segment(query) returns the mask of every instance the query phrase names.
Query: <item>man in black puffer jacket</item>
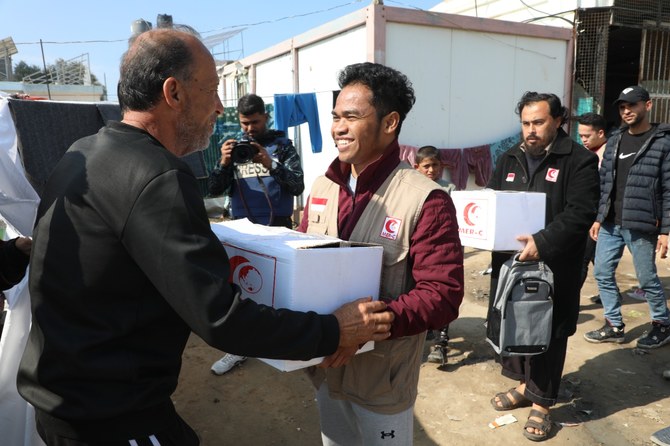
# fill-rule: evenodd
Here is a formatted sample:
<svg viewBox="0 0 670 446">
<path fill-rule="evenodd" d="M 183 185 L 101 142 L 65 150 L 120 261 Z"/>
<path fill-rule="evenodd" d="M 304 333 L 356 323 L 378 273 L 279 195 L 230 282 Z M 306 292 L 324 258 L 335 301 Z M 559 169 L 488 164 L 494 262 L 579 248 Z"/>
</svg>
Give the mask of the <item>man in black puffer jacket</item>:
<svg viewBox="0 0 670 446">
<path fill-rule="evenodd" d="M 594 272 L 604 309 L 605 326 L 584 335 L 587 341 L 596 343 L 607 342 L 624 343 L 624 327 L 618 288 L 615 278 L 615 271 L 623 253 L 624 247 L 628 247 L 632 255 L 637 277 L 648 301 L 652 322 L 652 329 L 636 341 L 639 348 L 656 348 L 670 342 L 670 319 L 665 294 L 657 273 L 655 257 L 657 251 L 662 259 L 667 256 L 670 225 L 670 137 L 670 124 L 651 125 L 648 114 L 652 106 L 649 94 L 643 87 L 633 86 L 624 89 L 615 103 L 625 125 L 608 139 L 600 172 L 601 182 L 601 195 L 597 218 L 590 231 L 591 237 L 597 241 Z"/>
</svg>

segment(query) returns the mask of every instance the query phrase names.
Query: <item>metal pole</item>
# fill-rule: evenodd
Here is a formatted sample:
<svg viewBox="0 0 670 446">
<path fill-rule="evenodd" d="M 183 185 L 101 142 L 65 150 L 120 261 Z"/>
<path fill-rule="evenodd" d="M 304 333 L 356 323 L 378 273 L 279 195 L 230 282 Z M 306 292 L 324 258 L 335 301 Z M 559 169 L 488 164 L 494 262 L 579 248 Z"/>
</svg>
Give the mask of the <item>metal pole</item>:
<svg viewBox="0 0 670 446">
<path fill-rule="evenodd" d="M 48 96 L 49 100 L 52 100 L 51 96 L 49 84 L 50 82 L 50 77 L 46 66 L 44 53 L 42 39 L 40 39 L 40 44 L 44 70 L 46 75 L 46 81 Z"/>
</svg>

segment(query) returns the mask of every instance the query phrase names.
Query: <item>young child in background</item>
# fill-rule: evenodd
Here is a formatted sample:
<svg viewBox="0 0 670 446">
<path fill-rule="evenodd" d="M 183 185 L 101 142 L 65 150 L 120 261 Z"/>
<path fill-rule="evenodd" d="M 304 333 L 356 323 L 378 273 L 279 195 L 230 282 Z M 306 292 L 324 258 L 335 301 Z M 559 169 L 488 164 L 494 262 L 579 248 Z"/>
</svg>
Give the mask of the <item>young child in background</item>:
<svg viewBox="0 0 670 446">
<path fill-rule="evenodd" d="M 440 158 L 438 149 L 433 146 L 428 145 L 422 147 L 417 151 L 415 159 L 414 168 L 427 177 L 436 182 L 450 194 L 455 188 L 454 184 L 442 178 L 443 167 Z M 443 365 L 446 363 L 448 336 L 448 325 L 441 329 L 438 337 L 431 352 L 428 357 L 429 362 L 439 363 Z M 436 339 L 430 330 L 427 335 L 427 340 Z"/>
<path fill-rule="evenodd" d="M 443 169 L 440 158 L 438 149 L 433 146 L 428 145 L 420 148 L 416 154 L 414 168 L 446 189 L 449 194 L 455 189 L 455 185 L 446 180 L 441 177 Z"/>
</svg>

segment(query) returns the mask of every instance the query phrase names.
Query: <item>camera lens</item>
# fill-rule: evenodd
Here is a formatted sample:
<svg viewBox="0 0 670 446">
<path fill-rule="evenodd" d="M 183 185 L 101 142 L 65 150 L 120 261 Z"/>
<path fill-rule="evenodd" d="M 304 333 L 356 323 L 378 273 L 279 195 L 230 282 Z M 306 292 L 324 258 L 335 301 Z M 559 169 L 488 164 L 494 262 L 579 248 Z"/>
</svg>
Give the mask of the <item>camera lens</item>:
<svg viewBox="0 0 670 446">
<path fill-rule="evenodd" d="M 238 142 L 233 148 L 231 155 L 233 162 L 237 164 L 244 164 L 250 162 L 257 153 L 257 149 L 246 142 Z"/>
</svg>

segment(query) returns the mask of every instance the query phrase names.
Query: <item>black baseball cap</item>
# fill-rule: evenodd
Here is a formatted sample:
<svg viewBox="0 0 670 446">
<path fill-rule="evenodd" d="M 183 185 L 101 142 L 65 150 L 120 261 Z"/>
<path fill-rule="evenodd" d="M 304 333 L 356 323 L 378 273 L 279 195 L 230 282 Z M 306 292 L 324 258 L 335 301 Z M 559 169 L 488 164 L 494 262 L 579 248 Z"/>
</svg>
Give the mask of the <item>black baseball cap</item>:
<svg viewBox="0 0 670 446">
<path fill-rule="evenodd" d="M 642 101 L 646 102 L 650 100 L 649 93 L 643 88 L 636 85 L 625 88 L 620 94 L 618 98 L 614 103 L 616 106 L 619 102 L 636 103 Z"/>
</svg>

